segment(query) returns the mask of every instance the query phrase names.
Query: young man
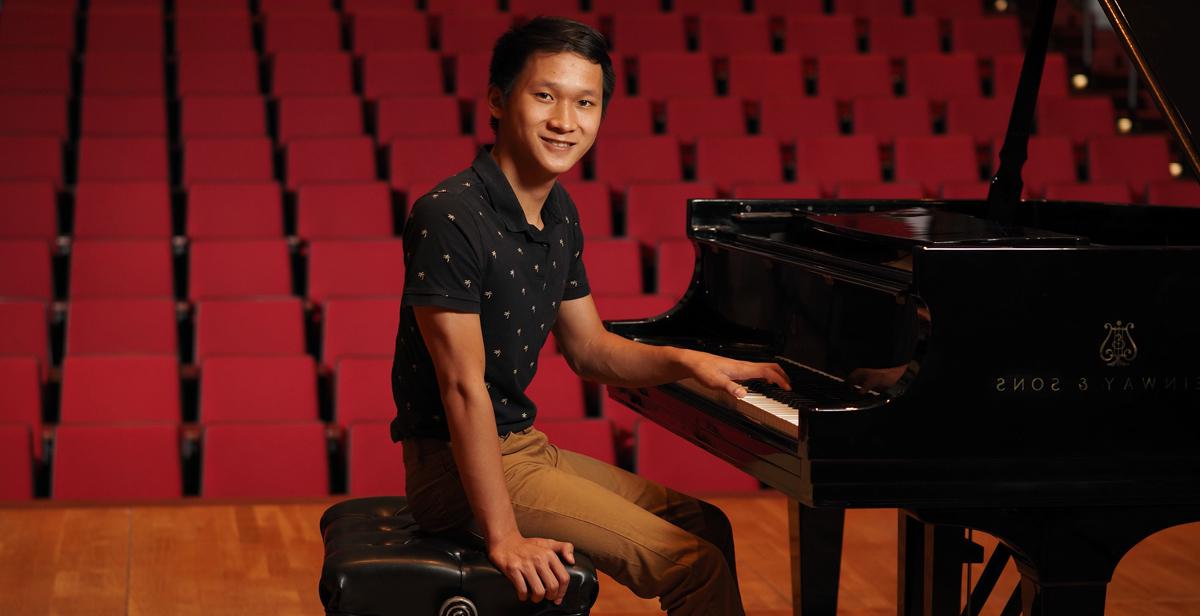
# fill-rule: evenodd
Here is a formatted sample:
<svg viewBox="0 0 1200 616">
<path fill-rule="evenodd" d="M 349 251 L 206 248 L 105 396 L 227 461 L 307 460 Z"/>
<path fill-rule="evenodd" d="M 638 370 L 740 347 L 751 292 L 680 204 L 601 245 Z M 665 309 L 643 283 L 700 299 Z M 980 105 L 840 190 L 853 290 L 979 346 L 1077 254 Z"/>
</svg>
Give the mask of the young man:
<svg viewBox="0 0 1200 616">
<path fill-rule="evenodd" d="M 415 203 L 405 229 L 406 281 L 392 377 L 398 412 L 392 437 L 403 442 L 409 503 L 416 520 L 429 531 L 472 528 L 486 540 L 490 559 L 512 581 L 520 600 L 561 602 L 568 579 L 562 562 L 572 563 L 575 546 L 591 556 L 598 568 L 643 597 L 657 596 L 668 614 L 742 615 L 729 522 L 717 508 L 596 460 L 554 447 L 533 425 L 537 404 L 523 393 L 536 372 L 539 351 L 552 331 L 572 368 L 585 379 L 614 385 L 649 386 L 689 377 L 739 396 L 746 392 L 735 380 L 766 379 L 786 387 L 786 378 L 778 365 L 746 363 L 682 349 L 637 344 L 606 332 L 591 299 L 583 261 L 583 237 L 575 206 L 555 178 L 575 165 L 593 144 L 615 81 L 604 39 L 585 24 L 541 17 L 506 33 L 496 43 L 490 68 L 488 101 L 496 136 L 496 146 L 480 152 L 471 167 L 439 184 Z"/>
</svg>

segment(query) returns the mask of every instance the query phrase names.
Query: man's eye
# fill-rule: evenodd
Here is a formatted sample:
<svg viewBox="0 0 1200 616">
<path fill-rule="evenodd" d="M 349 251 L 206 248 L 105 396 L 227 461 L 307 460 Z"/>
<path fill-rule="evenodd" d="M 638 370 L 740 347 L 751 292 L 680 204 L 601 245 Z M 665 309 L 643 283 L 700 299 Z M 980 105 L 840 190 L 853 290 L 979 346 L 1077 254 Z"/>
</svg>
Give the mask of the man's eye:
<svg viewBox="0 0 1200 616">
<path fill-rule="evenodd" d="M 591 107 L 596 106 L 594 102 L 590 100 L 582 100 L 578 102 L 580 103 L 579 104 L 584 107 Z"/>
<path fill-rule="evenodd" d="M 535 93 L 535 97 L 537 97 L 544 100 L 550 100 L 551 98 L 550 94 L 545 92 L 537 92 L 539 93 Z"/>
</svg>

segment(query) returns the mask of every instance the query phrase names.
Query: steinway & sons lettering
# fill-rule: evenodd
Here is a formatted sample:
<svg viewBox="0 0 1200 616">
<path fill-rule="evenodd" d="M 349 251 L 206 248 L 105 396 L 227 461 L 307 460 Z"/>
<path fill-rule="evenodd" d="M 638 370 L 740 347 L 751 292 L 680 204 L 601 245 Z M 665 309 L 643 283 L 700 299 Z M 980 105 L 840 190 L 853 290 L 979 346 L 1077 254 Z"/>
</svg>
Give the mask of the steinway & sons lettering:
<svg viewBox="0 0 1200 616">
<path fill-rule="evenodd" d="M 1052 376 L 1011 375 L 997 377 L 994 381 L 994 391 L 1003 394 L 1052 394 L 1073 391 L 1085 393 L 1159 392 L 1200 392 L 1200 376 L 1133 375 L 1127 376 L 1092 376 L 1074 377 Z"/>
</svg>

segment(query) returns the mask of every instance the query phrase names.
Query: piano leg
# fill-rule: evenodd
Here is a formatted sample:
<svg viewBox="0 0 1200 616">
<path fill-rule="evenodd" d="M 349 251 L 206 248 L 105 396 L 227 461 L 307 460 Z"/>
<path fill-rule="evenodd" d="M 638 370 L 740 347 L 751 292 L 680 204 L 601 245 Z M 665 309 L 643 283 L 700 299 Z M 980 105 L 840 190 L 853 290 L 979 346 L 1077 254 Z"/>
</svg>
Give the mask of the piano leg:
<svg viewBox="0 0 1200 616">
<path fill-rule="evenodd" d="M 844 509 L 809 508 L 789 498 L 789 532 L 792 578 L 793 615 L 798 616 L 836 616 L 844 522 Z"/>
<path fill-rule="evenodd" d="M 897 599 L 898 613 L 902 616 L 957 616 L 961 613 L 962 571 L 967 544 L 963 528 L 925 523 L 902 509 L 898 515 L 898 574 Z"/>
</svg>

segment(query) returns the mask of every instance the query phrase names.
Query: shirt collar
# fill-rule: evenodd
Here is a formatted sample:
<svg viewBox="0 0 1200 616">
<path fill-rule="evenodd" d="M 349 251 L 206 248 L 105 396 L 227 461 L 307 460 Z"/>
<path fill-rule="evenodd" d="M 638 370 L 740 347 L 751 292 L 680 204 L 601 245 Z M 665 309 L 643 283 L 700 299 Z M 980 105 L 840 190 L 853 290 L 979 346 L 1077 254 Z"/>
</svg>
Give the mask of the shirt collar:
<svg viewBox="0 0 1200 616">
<path fill-rule="evenodd" d="M 488 195 L 491 206 L 503 219 L 506 227 L 510 232 L 537 231 L 527 221 L 523 210 L 507 178 L 491 155 L 489 147 L 482 147 L 471 166 L 479 177 Z M 561 222 L 563 218 L 559 201 L 562 197 L 562 188 L 557 182 L 548 194 L 542 210 L 543 225 Z"/>
</svg>

